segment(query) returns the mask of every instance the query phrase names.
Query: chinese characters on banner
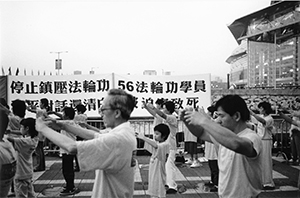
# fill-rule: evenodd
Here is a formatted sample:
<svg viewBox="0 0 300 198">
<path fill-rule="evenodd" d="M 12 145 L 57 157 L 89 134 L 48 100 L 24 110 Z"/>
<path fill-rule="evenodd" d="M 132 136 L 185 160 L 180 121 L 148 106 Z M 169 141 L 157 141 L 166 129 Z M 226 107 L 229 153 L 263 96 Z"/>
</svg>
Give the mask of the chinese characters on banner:
<svg viewBox="0 0 300 198">
<path fill-rule="evenodd" d="M 74 107 L 80 103 L 84 104 L 87 108 L 87 116 L 98 116 L 98 109 L 101 107 L 103 100 L 109 89 L 116 88 L 123 89 L 129 93 L 136 97 L 136 107 L 132 115 L 134 117 L 150 116 L 148 112 L 142 108 L 142 101 L 154 103 L 158 98 L 162 98 L 173 101 L 180 110 L 186 106 L 201 107 L 207 108 L 211 103 L 211 95 L 210 74 L 179 76 L 148 76 L 109 74 L 96 74 L 92 75 L 75 75 L 53 76 L 8 76 L 8 100 L 9 104 L 16 99 L 21 99 L 26 101 L 27 105 L 39 108 L 39 100 L 46 97 L 50 103 L 50 109 L 59 113 L 65 105 Z"/>
</svg>

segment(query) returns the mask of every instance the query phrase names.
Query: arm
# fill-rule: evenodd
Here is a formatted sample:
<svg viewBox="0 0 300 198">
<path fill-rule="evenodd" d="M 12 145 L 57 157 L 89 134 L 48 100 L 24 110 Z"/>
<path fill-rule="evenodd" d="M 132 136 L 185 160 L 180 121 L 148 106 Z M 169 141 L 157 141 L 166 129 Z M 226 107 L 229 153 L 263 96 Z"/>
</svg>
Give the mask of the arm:
<svg viewBox="0 0 300 198">
<path fill-rule="evenodd" d="M 154 117 L 156 114 L 165 119 L 167 118 L 167 115 L 155 107 L 151 104 L 150 103 L 145 105 L 148 109 L 149 109 L 155 113 Z"/>
<path fill-rule="evenodd" d="M 187 112 L 184 116 L 184 118 L 188 124 L 197 127 L 201 126 L 202 128 L 203 126 L 204 131 L 210 135 L 219 143 L 225 147 L 233 151 L 244 155 L 248 157 L 255 157 L 257 154 L 252 145 L 252 143 L 249 139 L 245 138 L 238 137 L 234 132 L 224 127 L 210 119 L 205 113 L 203 109 L 201 109 L 197 112 L 195 111 L 191 112 Z M 246 128 L 246 124 L 241 127 Z"/>
<path fill-rule="evenodd" d="M 83 122 L 79 122 L 78 124 L 82 127 L 84 127 L 90 130 L 92 130 L 98 133 L 99 133 L 100 129 L 98 129 L 98 128 L 88 124 L 89 123 Z"/>
<path fill-rule="evenodd" d="M 261 117 L 253 112 L 253 111 L 249 109 L 250 113 L 253 117 L 255 117 L 256 120 L 260 122 L 264 125 L 266 124 L 266 120 Z"/>
<path fill-rule="evenodd" d="M 158 148 L 158 147 L 157 143 L 153 140 L 146 137 L 144 135 L 138 134 L 137 136 L 138 138 L 143 140 L 156 149 Z"/>
<path fill-rule="evenodd" d="M 10 137 L 7 137 L 7 140 L 12 143 L 13 146 L 15 146 L 14 143 L 14 141 L 15 143 L 14 138 Z"/>
<path fill-rule="evenodd" d="M 0 103 L 0 110 L 2 110 L 6 113 L 5 114 L 9 115 L 11 112 L 9 109 Z"/>
<path fill-rule="evenodd" d="M 283 119 L 289 123 L 294 125 L 300 127 L 300 123 L 297 122 L 290 117 L 286 115 L 281 112 L 279 112 L 279 116 L 283 118 Z"/>
<path fill-rule="evenodd" d="M 36 121 L 36 130 L 41 133 L 47 138 L 55 144 L 60 147 L 67 151 L 68 153 L 73 154 L 77 154 L 77 150 L 76 141 L 75 141 L 68 137 L 55 131 L 47 126 L 45 120 L 44 122 L 41 118 L 37 118 Z"/>
<path fill-rule="evenodd" d="M 292 111 L 291 115 L 295 117 L 300 117 L 300 111 Z"/>
<path fill-rule="evenodd" d="M 143 106 L 151 115 L 155 117 L 156 115 L 155 110 L 154 112 L 152 108 L 148 108 L 150 107 L 143 101 Z"/>
<path fill-rule="evenodd" d="M 63 130 L 64 130 L 73 134 L 77 136 L 79 136 L 83 138 L 84 139 L 94 139 L 95 135 L 96 132 L 92 130 L 87 129 L 74 125 L 70 125 L 67 123 L 63 121 L 54 121 L 56 120 L 52 121 L 53 127 L 56 128 Z M 97 131 L 99 134 L 99 129 Z"/>
<path fill-rule="evenodd" d="M 60 113 L 53 111 L 48 111 L 47 113 L 48 115 L 53 114 L 55 115 L 61 119 L 63 119 L 63 115 Z"/>
</svg>

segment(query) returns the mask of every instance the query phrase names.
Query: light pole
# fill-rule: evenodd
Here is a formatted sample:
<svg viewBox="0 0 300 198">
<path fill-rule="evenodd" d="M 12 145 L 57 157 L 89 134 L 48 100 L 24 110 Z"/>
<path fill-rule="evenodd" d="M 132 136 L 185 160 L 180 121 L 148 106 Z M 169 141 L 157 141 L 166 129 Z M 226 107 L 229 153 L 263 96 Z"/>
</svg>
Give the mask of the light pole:
<svg viewBox="0 0 300 198">
<path fill-rule="evenodd" d="M 59 76 L 59 71 L 61 68 L 62 70 L 62 60 L 60 58 L 60 54 L 63 53 L 68 53 L 68 51 L 58 51 L 56 52 L 49 52 L 52 53 L 57 53 L 58 55 L 58 59 L 55 60 L 55 69 L 57 69 L 58 70 L 58 74 Z"/>
</svg>

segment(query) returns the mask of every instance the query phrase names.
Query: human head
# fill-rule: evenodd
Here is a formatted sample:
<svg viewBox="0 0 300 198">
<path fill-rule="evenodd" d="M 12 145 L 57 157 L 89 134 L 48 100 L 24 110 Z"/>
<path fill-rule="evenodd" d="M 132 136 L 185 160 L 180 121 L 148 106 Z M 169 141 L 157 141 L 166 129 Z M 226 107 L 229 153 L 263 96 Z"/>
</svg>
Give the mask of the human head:
<svg viewBox="0 0 300 198">
<path fill-rule="evenodd" d="M 104 98 L 103 104 L 99 110 L 101 115 L 102 115 L 103 121 L 107 128 L 108 127 L 113 128 L 120 124 L 119 122 L 128 121 L 133 110 L 135 106 L 135 100 L 133 96 L 125 91 L 120 89 L 112 89 L 108 91 L 108 95 Z"/>
<path fill-rule="evenodd" d="M 26 110 L 26 106 L 25 101 L 17 99 L 13 101 L 12 102 L 11 107 L 12 105 L 12 110 L 13 114 L 19 116 L 19 117 L 24 118 L 25 116 Z"/>
<path fill-rule="evenodd" d="M 84 105 L 80 104 L 79 104 L 75 107 L 78 113 L 78 114 L 82 114 L 85 113 L 86 109 L 86 107 Z"/>
<path fill-rule="evenodd" d="M 166 101 L 164 104 L 165 109 L 171 114 L 175 111 L 175 104 L 171 101 Z"/>
<path fill-rule="evenodd" d="M 156 108 L 161 109 L 163 108 L 164 100 L 163 98 L 158 98 L 155 103 L 156 104 Z"/>
<path fill-rule="evenodd" d="M 250 113 L 248 108 L 244 100 L 238 95 L 228 95 L 224 96 L 216 102 L 215 106 L 217 110 L 218 115 L 218 119 L 221 125 L 233 131 L 235 131 L 235 129 L 236 125 L 240 123 L 244 123 L 249 120 L 250 120 Z"/>
<path fill-rule="evenodd" d="M 63 119 L 66 120 L 73 120 L 75 116 L 75 110 L 71 107 L 64 107 L 63 110 Z"/>
<path fill-rule="evenodd" d="M 154 127 L 155 139 L 156 140 L 160 142 L 162 142 L 166 140 L 167 140 L 168 137 L 170 133 L 170 131 L 169 127 L 165 124 L 159 124 Z"/>
<path fill-rule="evenodd" d="M 8 125 L 9 120 L 8 115 L 5 113 L 6 112 L 0 109 L 0 139 L 1 141 L 3 137 Z"/>
<path fill-rule="evenodd" d="M 21 127 L 20 129 L 22 134 L 24 135 L 28 135 L 32 138 L 36 137 L 38 134 L 38 132 L 35 127 L 35 119 L 33 118 L 25 118 L 21 120 L 20 125 L 21 123 Z"/>
<path fill-rule="evenodd" d="M 263 112 L 268 115 L 272 112 L 271 104 L 269 102 L 263 101 L 264 102 L 260 102 L 258 105 L 258 109 L 259 108 L 261 113 L 263 114 Z"/>
<path fill-rule="evenodd" d="M 48 112 L 49 108 L 49 102 L 47 98 L 43 98 L 41 99 L 40 100 L 40 108 L 42 109 L 46 109 Z"/>
</svg>

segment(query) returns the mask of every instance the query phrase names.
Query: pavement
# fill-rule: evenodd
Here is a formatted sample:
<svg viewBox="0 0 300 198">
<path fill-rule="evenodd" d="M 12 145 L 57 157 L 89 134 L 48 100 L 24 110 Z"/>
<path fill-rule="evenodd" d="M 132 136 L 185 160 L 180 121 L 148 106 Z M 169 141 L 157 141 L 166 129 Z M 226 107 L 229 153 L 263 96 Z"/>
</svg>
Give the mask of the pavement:
<svg viewBox="0 0 300 198">
<path fill-rule="evenodd" d="M 185 164 L 179 163 L 176 170 L 176 179 L 180 193 L 174 194 L 167 194 L 167 198 L 177 198 L 181 197 L 188 198 L 216 198 L 219 196 L 214 192 L 210 192 L 208 187 L 204 186 L 204 183 L 210 181 L 210 171 L 208 165 L 204 158 L 200 156 L 198 160 L 202 161 L 202 166 L 197 168 L 192 168 Z M 297 186 L 300 166 L 292 166 L 286 162 L 283 156 L 277 154 L 273 156 L 273 177 L 276 187 L 274 190 L 262 191 L 260 198 L 284 198 L 282 197 L 293 198 L 300 197 L 300 192 Z M 57 156 L 46 156 L 46 171 L 35 172 L 33 177 L 34 183 L 34 187 L 37 197 L 60 197 L 59 193 L 62 189 L 65 183 L 61 170 L 61 159 Z M 148 169 L 149 155 L 137 155 L 138 164 L 135 176 L 134 198 L 141 198 L 150 197 L 147 195 L 148 175 Z M 81 171 L 75 173 L 75 186 L 80 189 L 80 193 L 68 197 L 84 198 L 91 197 L 93 184 L 95 175 L 93 171 L 85 172 Z"/>
</svg>

